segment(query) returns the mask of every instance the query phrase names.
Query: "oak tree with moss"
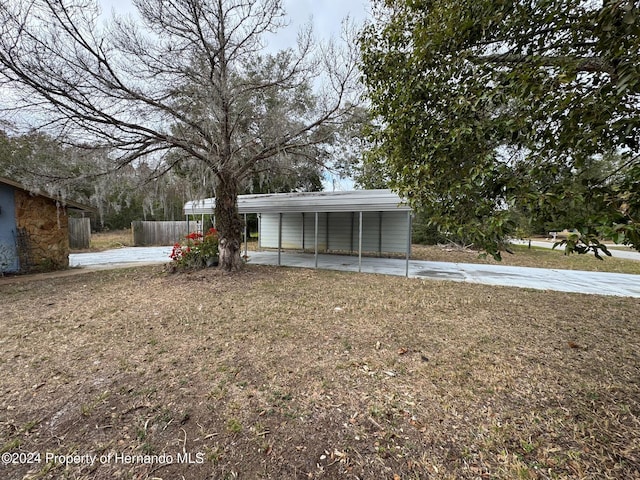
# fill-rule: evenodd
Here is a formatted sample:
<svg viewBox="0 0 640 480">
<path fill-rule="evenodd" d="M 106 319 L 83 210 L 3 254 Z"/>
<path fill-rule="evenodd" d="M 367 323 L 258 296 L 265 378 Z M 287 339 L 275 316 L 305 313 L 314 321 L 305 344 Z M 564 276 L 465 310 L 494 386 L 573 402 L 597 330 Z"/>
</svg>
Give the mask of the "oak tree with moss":
<svg viewBox="0 0 640 480">
<path fill-rule="evenodd" d="M 138 17 L 114 15 L 109 21 L 103 20 L 95 0 L 17 0 L 0 4 L 0 87 L 6 94 L 0 104 L 4 118 L 16 122 L 19 117 L 71 144 L 111 151 L 114 165 L 122 166 L 143 158 L 154 158 L 168 169 L 186 157 L 202 162 L 213 179 L 212 189 L 216 199 L 215 218 L 220 240 L 220 265 L 227 270 L 236 270 L 241 267 L 240 250 L 242 223 L 237 210 L 237 195 L 247 181 L 268 166 L 304 154 L 331 140 L 333 132 L 348 116 L 357 98 L 355 86 L 356 52 L 331 45 L 318 46 L 310 28 L 300 32 L 296 47 L 273 54 L 264 51 L 269 36 L 286 24 L 281 0 L 133 0 Z M 314 79 L 324 80 L 319 94 L 310 95 L 308 90 Z"/>
</svg>

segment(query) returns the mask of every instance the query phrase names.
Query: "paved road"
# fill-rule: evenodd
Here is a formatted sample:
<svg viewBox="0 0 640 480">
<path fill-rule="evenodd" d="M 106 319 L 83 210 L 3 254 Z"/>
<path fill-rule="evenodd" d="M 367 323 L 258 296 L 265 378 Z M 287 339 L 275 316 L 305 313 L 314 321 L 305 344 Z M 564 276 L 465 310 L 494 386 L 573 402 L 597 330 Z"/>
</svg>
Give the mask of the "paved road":
<svg viewBox="0 0 640 480">
<path fill-rule="evenodd" d="M 624 248 L 624 250 L 610 249 L 609 250 L 613 257 L 636 260 L 640 260 L 640 252 L 625 247 L 620 245 L 610 244 L 606 244 L 607 248 L 608 247 Z M 545 248 L 552 249 L 554 242 L 552 241 L 546 241 L 534 240 L 530 242 L 532 246 Z M 529 240 L 514 240 L 513 244 L 527 245 Z M 562 251 L 563 246 L 556 247 Z"/>
<path fill-rule="evenodd" d="M 593 272 L 475 264 L 419 261 L 411 260 L 409 264 L 409 276 L 416 278 L 454 281 L 579 293 L 624 296 L 640 298 L 640 275 Z M 94 268 L 111 268 L 134 265 L 168 263 L 171 247 L 130 247 L 94 253 L 70 254 L 70 266 L 82 266 Z M 406 272 L 406 261 L 398 259 L 363 257 L 359 266 L 358 257 L 335 255 L 318 255 L 318 267 L 324 269 L 373 273 L 404 276 Z M 281 265 L 293 267 L 315 268 L 315 259 L 313 254 L 281 253 Z M 276 265 L 278 261 L 277 252 L 253 252 L 249 251 L 249 262 L 253 264 Z"/>
</svg>

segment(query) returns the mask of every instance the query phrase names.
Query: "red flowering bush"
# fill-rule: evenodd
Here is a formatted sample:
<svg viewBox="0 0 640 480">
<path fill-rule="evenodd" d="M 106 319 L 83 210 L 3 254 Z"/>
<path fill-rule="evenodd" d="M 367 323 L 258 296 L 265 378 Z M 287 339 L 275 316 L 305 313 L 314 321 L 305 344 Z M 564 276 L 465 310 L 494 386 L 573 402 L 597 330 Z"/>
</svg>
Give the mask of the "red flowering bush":
<svg viewBox="0 0 640 480">
<path fill-rule="evenodd" d="M 210 228 L 205 235 L 199 232 L 193 232 L 185 236 L 185 242 L 180 243 L 176 243 L 173 247 L 170 257 L 175 267 L 188 268 L 201 268 L 214 265 L 217 265 L 219 251 L 218 250 L 218 234 L 216 228 Z"/>
</svg>

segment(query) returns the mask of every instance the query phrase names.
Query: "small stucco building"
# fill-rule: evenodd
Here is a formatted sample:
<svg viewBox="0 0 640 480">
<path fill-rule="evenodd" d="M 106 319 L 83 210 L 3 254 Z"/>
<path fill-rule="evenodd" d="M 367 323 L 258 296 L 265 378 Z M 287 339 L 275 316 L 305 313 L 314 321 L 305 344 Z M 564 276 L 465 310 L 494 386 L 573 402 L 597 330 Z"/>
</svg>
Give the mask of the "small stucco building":
<svg viewBox="0 0 640 480">
<path fill-rule="evenodd" d="M 20 183 L 4 177 L 0 177 L 0 274 L 9 273 L 25 273 L 63 269 L 69 267 L 69 211 L 74 210 L 85 212 L 92 212 L 93 208 L 71 201 L 62 199 L 42 193 L 34 193 Z"/>
</svg>

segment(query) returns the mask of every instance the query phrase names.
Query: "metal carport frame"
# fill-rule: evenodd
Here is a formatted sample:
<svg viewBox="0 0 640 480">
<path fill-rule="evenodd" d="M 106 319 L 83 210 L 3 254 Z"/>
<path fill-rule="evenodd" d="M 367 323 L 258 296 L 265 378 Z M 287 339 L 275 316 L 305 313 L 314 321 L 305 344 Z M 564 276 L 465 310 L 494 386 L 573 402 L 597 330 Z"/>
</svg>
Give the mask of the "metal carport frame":
<svg viewBox="0 0 640 480">
<path fill-rule="evenodd" d="M 245 217 L 245 256 L 247 251 L 246 215 L 254 213 L 259 214 L 278 214 L 277 239 L 278 265 L 281 265 L 282 240 L 282 224 L 283 214 L 292 213 L 301 213 L 303 220 L 303 239 L 302 243 L 304 249 L 304 213 L 314 213 L 314 244 L 315 268 L 318 268 L 318 252 L 319 213 L 327 214 L 327 224 L 329 223 L 328 214 L 342 212 L 349 212 L 358 213 L 358 271 L 362 269 L 363 227 L 363 213 L 368 212 L 400 212 L 406 212 L 407 240 L 405 251 L 406 261 L 406 276 L 409 271 L 409 260 L 411 249 L 412 210 L 398 195 L 389 190 L 356 190 L 352 191 L 328 192 L 302 192 L 275 194 L 238 195 L 238 212 Z M 214 214 L 215 202 L 214 198 L 195 200 L 186 203 L 184 207 L 184 213 L 187 217 L 195 215 Z M 382 236 L 382 220 L 380 220 L 379 235 Z"/>
</svg>

